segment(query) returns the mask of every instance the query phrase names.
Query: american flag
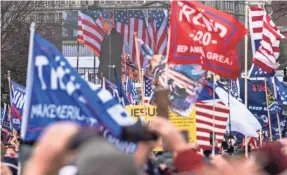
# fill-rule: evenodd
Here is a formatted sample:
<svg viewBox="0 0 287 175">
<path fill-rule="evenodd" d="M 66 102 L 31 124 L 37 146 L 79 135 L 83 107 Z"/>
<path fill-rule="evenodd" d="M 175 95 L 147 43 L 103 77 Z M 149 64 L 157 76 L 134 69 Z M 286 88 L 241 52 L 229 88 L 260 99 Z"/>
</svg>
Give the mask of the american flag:
<svg viewBox="0 0 287 175">
<path fill-rule="evenodd" d="M 137 34 L 138 38 L 148 41 L 147 32 L 147 27 L 145 18 L 144 14 L 142 10 L 116 10 L 114 16 L 115 26 L 118 32 L 122 34 L 123 39 L 125 43 L 123 47 L 124 54 L 122 55 L 128 54 L 131 59 L 133 62 L 137 62 L 136 59 L 136 55 L 134 35 L 135 31 Z M 130 74 L 131 78 L 134 79 L 138 78 L 138 74 L 130 67 L 126 67 L 126 72 Z M 128 45 L 128 50 L 126 48 Z M 128 51 L 129 53 L 124 53 Z M 142 61 L 142 57 L 141 55 L 141 59 Z"/>
<path fill-rule="evenodd" d="M 122 58 L 122 75 L 124 75 L 129 76 L 134 80 L 137 79 L 137 73 L 138 68 L 136 64 L 133 61 L 130 56 L 130 51 L 129 46 L 127 41 L 125 41 L 124 44 L 124 48 Z M 123 79 L 124 80 L 126 80 L 126 77 L 124 76 Z M 136 73 L 136 76 L 133 75 L 135 75 Z"/>
<path fill-rule="evenodd" d="M 151 45 L 150 45 L 154 52 L 155 53 L 159 55 L 166 55 L 167 46 L 168 36 L 168 18 L 164 10 L 151 10 L 148 12 L 151 19 L 150 18 L 150 23 L 148 26 L 148 33 L 149 37 L 151 40 Z"/>
<path fill-rule="evenodd" d="M 78 36 L 77 40 L 81 43 L 85 44 L 87 46 L 96 54 L 94 55 L 100 56 L 101 47 L 101 43 L 104 37 L 104 32 L 102 28 L 102 24 L 101 22 L 103 18 L 107 18 L 110 17 L 110 13 L 106 11 L 86 11 L 80 12 L 79 10 L 78 15 Z"/>
<path fill-rule="evenodd" d="M 254 63 L 259 67 L 265 71 L 270 73 L 274 70 L 276 70 L 279 66 L 280 65 L 276 62 L 279 56 L 280 49 L 279 48 L 280 40 L 285 38 L 285 36 L 280 33 L 280 31 L 275 25 L 271 18 L 264 9 L 257 6 L 252 6 L 250 7 L 249 8 L 249 22 L 251 38 L 254 42 L 252 42 L 253 52 L 253 63 Z M 258 46 L 258 42 L 260 43 L 258 48 L 255 47 Z"/>
<path fill-rule="evenodd" d="M 207 102 L 205 103 L 201 102 L 197 102 L 196 105 L 196 136 L 197 144 L 201 147 L 199 148 L 207 149 L 211 149 L 213 145 L 210 145 L 210 134 L 213 130 L 213 102 Z M 228 120 L 229 112 L 229 108 L 227 107 L 222 103 L 218 101 L 215 104 L 214 119 L 215 117 L 214 123 L 214 127 L 215 137 L 219 144 L 219 146 L 221 145 L 223 138 L 226 132 L 227 120 Z"/>
<path fill-rule="evenodd" d="M 251 6 L 249 9 L 249 28 L 251 37 L 252 49 L 253 56 L 255 56 L 256 52 L 260 46 L 261 44 L 262 39 L 263 23 L 263 17 L 265 13 L 266 13 L 264 9 L 258 8 L 258 6 Z M 269 77 L 273 76 L 274 72 L 269 73 L 265 71 L 253 63 L 250 69 L 248 76 L 251 77 Z M 278 47 L 279 49 L 279 44 Z"/>
<path fill-rule="evenodd" d="M 152 99 L 153 94 L 152 85 L 152 80 L 145 76 L 144 77 L 144 101 L 143 103 L 145 104 L 149 104 L 151 99 Z"/>
<path fill-rule="evenodd" d="M 180 88 L 184 88 L 189 95 L 197 95 L 196 92 L 197 94 L 196 90 L 195 90 L 198 84 L 198 82 L 196 81 L 194 81 L 183 74 L 176 71 L 170 68 L 168 68 L 168 72 L 167 76 L 169 80 L 173 80 L 172 83 L 174 85 L 178 86 Z M 164 77 L 166 76 L 166 72 L 167 71 L 163 72 L 162 77 Z"/>
</svg>

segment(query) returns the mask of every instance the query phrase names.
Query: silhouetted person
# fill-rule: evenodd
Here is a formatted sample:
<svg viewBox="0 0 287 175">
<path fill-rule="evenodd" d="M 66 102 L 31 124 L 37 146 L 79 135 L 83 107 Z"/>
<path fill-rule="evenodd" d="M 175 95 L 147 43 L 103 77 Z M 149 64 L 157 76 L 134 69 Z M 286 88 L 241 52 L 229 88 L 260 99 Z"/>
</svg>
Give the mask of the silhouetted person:
<svg viewBox="0 0 287 175">
<path fill-rule="evenodd" d="M 109 66 L 111 66 L 115 65 L 116 67 L 117 75 L 120 81 L 121 79 L 121 58 L 123 45 L 123 41 L 122 37 L 120 33 L 115 30 L 117 29 L 113 27 L 113 21 L 110 19 L 105 19 L 102 21 L 103 27 L 103 29 L 106 34 L 101 44 L 100 61 L 98 72 L 98 75 L 100 78 L 100 74 L 103 73 L 103 76 L 107 79 L 108 79 L 116 85 L 116 81 L 113 68 L 109 68 Z"/>
</svg>

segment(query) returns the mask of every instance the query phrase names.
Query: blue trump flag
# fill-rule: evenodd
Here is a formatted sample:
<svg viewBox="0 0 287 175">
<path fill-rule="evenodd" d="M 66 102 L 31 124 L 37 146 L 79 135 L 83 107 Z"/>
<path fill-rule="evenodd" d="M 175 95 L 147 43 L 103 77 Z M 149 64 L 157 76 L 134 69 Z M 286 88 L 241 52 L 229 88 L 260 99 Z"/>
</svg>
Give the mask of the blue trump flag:
<svg viewBox="0 0 287 175">
<path fill-rule="evenodd" d="M 11 88 L 10 93 L 10 104 L 11 108 L 12 122 L 13 128 L 19 131 L 21 128 L 21 121 L 23 113 L 23 109 L 25 101 L 25 87 L 11 80 L 10 81 Z"/>
<path fill-rule="evenodd" d="M 9 109 L 8 105 L 4 104 L 3 116 L 2 121 L 1 135 L 2 135 L 4 136 L 0 136 L 6 141 L 9 141 L 10 137 L 12 134 L 13 129 L 11 121 L 9 115 Z"/>
<path fill-rule="evenodd" d="M 34 30 L 33 25 L 31 25 L 30 45 L 27 78 L 26 100 L 24 106 L 21 134 L 22 139 L 26 141 L 36 141 L 43 130 L 50 124 L 58 121 L 62 121 L 66 120 L 70 121 L 74 121 L 84 126 L 93 126 L 101 129 L 104 128 L 109 130 L 112 135 L 118 138 L 122 137 L 123 127 L 135 124 L 136 122 L 114 98 L 107 90 L 90 85 L 75 71 L 57 48 L 52 44 L 38 34 L 33 32 Z"/>
<path fill-rule="evenodd" d="M 270 91 L 269 87 L 265 88 L 265 85 L 263 80 L 249 80 L 247 85 L 248 89 L 248 108 L 257 119 L 260 123 L 262 127 L 262 130 L 267 132 L 268 134 L 269 132 L 269 126 L 267 108 L 265 90 L 266 88 L 269 93 Z M 271 125 L 273 136 L 275 137 L 279 134 L 275 132 L 278 131 L 278 126 L 277 121 L 276 114 L 273 114 L 272 111 L 270 112 Z M 244 90 L 244 79 L 240 78 L 239 80 L 240 90 L 240 96 L 243 101 L 245 101 Z M 269 109 L 273 110 L 271 104 L 269 104 Z M 281 114 L 279 118 L 282 118 Z M 282 130 L 285 127 L 281 127 Z"/>
</svg>

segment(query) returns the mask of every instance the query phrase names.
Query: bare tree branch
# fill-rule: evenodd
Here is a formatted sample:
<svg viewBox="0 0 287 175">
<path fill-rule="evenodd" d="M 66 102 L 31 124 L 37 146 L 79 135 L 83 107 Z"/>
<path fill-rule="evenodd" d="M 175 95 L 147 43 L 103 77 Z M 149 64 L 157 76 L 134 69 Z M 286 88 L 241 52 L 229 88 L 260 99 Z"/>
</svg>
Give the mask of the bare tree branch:
<svg viewBox="0 0 287 175">
<path fill-rule="evenodd" d="M 280 18 L 286 15 L 287 15 L 287 1 L 273 1 L 271 5 L 272 6 L 272 10 L 273 10 L 272 16 L 275 21 L 279 20 Z"/>
<path fill-rule="evenodd" d="M 7 71 L 10 70 L 12 79 L 20 84 L 25 85 L 26 81 L 27 62 L 28 56 L 29 40 L 29 36 L 30 32 L 29 29 L 30 23 L 29 18 L 36 13 L 39 13 L 43 7 L 43 1 L 1 1 L 1 69 L 1 85 L 1 94 L 9 94 L 9 88 L 7 78 Z M 37 23 L 36 31 L 43 35 L 46 38 L 52 41 L 58 39 L 56 35 L 52 34 L 47 36 L 45 34 L 47 30 L 51 30 L 57 28 L 61 28 L 61 22 L 51 21 L 47 21 L 49 22 Z M 9 98 L 5 99 L 9 101 Z"/>
</svg>

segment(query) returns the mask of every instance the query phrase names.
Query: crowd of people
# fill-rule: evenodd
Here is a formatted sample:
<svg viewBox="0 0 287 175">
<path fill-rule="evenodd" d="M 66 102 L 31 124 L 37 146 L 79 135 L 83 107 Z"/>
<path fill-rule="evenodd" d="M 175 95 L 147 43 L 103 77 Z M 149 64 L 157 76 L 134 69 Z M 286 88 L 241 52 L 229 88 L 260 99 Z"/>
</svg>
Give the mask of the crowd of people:
<svg viewBox="0 0 287 175">
<path fill-rule="evenodd" d="M 120 151 L 99 134 L 97 130 L 90 128 L 83 128 L 74 123 L 68 122 L 60 122 L 50 125 L 45 131 L 37 143 L 35 143 L 30 154 L 25 161 L 21 161 L 21 173 L 27 175 L 65 174 L 89 175 L 125 175 L 148 174 L 152 175 L 195 174 L 223 174 L 253 174 L 283 174 L 287 173 L 287 139 L 269 142 L 264 142 L 262 146 L 254 148 L 249 147 L 249 152 L 248 157 L 245 157 L 244 145 L 239 144 L 229 136 L 225 138 L 220 147 L 216 146 L 219 143 L 215 142 L 215 151 L 209 150 L 203 150 L 195 144 L 187 143 L 180 131 L 171 123 L 167 119 L 160 117 L 156 117 L 146 126 L 149 132 L 155 133 L 159 136 L 163 149 L 161 152 L 153 152 L 154 148 L 158 145 L 158 141 L 139 142 L 136 152 L 132 155 L 127 154 Z M 16 136 L 8 142 L 1 142 L 2 155 L 1 164 L 1 175 L 15 175 L 20 169 L 18 165 L 19 142 L 15 141 Z M 23 152 L 20 148 L 20 154 Z"/>
<path fill-rule="evenodd" d="M 247 146 L 248 150 L 245 150 L 248 141 L 243 142 L 238 142 L 230 135 L 225 136 L 223 142 L 219 144 L 217 140 L 211 139 L 210 149 L 203 150 L 200 146 L 195 143 L 188 143 L 179 129 L 174 126 L 166 117 L 156 116 L 150 122 L 142 127 L 148 132 L 141 132 L 144 138 L 148 133 L 152 137 L 158 139 L 146 139 L 150 141 L 143 141 L 134 137 L 130 140 L 140 140 L 137 144 L 137 150 L 132 154 L 128 154 L 119 150 L 116 146 L 110 143 L 99 131 L 94 128 L 82 127 L 75 122 L 61 121 L 63 119 L 55 119 L 56 122 L 48 126 L 43 132 L 40 138 L 34 143 L 21 142 L 18 132 L 14 132 L 10 135 L 1 137 L 1 175 L 15 175 L 19 174 L 28 175 L 134 175 L 181 175 L 179 174 L 197 175 L 287 175 L 287 140 L 286 138 L 275 141 L 264 141 L 253 138 L 256 144 L 252 146 Z M 122 61 L 121 60 L 123 40 L 119 32 L 114 28 L 112 19 L 106 19 L 102 21 L 104 34 L 104 38 L 101 42 L 99 73 L 101 73 L 115 84 L 122 84 L 116 77 L 111 76 L 111 69 L 112 67 L 119 76 L 120 74 Z M 179 86 L 174 86 L 174 81 L 169 81 L 171 92 L 171 102 L 177 105 L 180 104 L 177 110 L 187 111 L 190 107 L 191 102 L 187 100 L 188 94 L 187 89 Z M 196 66 L 191 70 L 195 70 L 189 78 L 185 77 L 184 81 L 192 79 L 197 79 L 197 83 L 192 85 L 193 90 L 191 94 L 199 90 L 202 86 L 200 81 L 203 77 L 204 72 L 201 67 Z M 149 63 L 153 68 L 152 72 L 155 76 L 157 72 L 164 70 L 165 66 L 161 65 L 154 66 L 153 63 L 157 57 L 152 55 Z M 73 93 L 68 91 L 77 89 L 72 83 L 76 77 L 71 78 L 71 83 L 66 93 Z M 163 151 L 155 152 L 155 147 L 161 147 Z M 54 99 L 57 103 L 61 104 L 60 97 Z M 181 67 L 181 73 L 186 73 L 184 67 Z M 167 100 L 161 103 L 167 108 Z M 161 60 L 156 62 L 162 62 L 166 59 L 160 57 Z M 181 8 L 182 4 L 180 2 L 177 8 Z M 38 92 L 48 93 L 42 89 Z M 40 105 L 45 104 L 47 101 L 42 101 Z M 94 109 L 102 107 L 94 105 Z M 65 65 L 65 62 L 60 62 L 60 65 Z M 175 71 L 177 76 L 187 74 L 179 74 Z M 68 68 L 64 72 L 71 72 Z M 79 98 L 84 101 L 81 95 Z M 46 128 L 47 123 L 43 122 Z M 43 40 L 39 37 L 39 42 Z M 190 66 L 187 71 L 191 71 Z M 159 76 L 154 77 L 156 80 Z"/>
</svg>

